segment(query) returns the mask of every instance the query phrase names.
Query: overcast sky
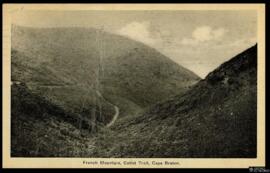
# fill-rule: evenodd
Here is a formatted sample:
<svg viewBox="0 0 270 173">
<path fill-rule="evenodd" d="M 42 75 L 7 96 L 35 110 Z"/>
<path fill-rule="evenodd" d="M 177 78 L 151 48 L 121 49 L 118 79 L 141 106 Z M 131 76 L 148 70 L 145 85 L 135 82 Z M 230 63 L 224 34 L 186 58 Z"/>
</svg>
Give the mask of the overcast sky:
<svg viewBox="0 0 270 173">
<path fill-rule="evenodd" d="M 188 11 L 183 11 L 71 11 L 46 11 L 30 12 L 22 11 L 18 13 L 12 19 L 15 24 L 19 25 L 37 27 L 70 27 L 68 26 L 85 27 L 102 28 L 106 31 L 117 34 L 123 35 L 144 43 L 155 48 L 179 64 L 191 70 L 203 78 L 222 63 L 230 58 L 255 44 L 257 39 L 257 16 L 256 11 L 214 11 Z"/>
</svg>

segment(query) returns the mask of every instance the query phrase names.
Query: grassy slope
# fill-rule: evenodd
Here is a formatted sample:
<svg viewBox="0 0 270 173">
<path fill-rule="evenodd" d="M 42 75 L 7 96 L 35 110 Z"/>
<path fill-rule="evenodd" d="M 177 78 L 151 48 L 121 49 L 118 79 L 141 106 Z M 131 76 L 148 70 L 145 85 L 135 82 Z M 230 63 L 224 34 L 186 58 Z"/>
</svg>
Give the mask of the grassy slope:
<svg viewBox="0 0 270 173">
<path fill-rule="evenodd" d="M 101 99 L 97 97 L 95 91 L 89 87 L 85 87 L 81 85 L 78 88 L 77 84 L 69 83 L 69 78 L 67 77 L 65 78 L 59 75 L 55 72 L 43 67 L 44 68 L 34 68 L 26 61 L 20 61 L 17 59 L 30 59 L 22 53 L 14 50 L 12 50 L 12 75 L 11 77 L 13 81 L 22 81 L 27 84 L 28 89 L 35 94 L 42 96 L 45 99 L 53 104 L 57 105 L 66 111 L 77 113 L 82 115 L 92 121 L 91 110 L 96 109 L 97 113 L 95 118 L 100 122 L 108 123 L 112 117 L 114 110 L 113 108 Z M 95 105 L 100 103 L 101 109 Z M 13 109 L 17 109 L 14 106 Z M 99 113 L 102 112 L 102 115 Z"/>
<path fill-rule="evenodd" d="M 198 77 L 188 70 L 176 64 L 155 50 L 141 43 L 119 36 L 88 28 L 31 28 L 14 26 L 12 32 L 12 79 L 26 82 L 31 91 L 43 96 L 53 103 L 61 106 L 65 109 L 71 109 L 77 113 L 81 113 L 81 105 L 85 103 L 86 112 L 92 111 L 88 108 L 96 108 L 98 103 L 102 105 L 104 115 L 103 117 L 104 121 L 108 121 L 114 110 L 110 106 L 96 96 L 95 90 L 99 90 L 105 98 L 116 104 L 120 107 L 120 113 L 121 117 L 134 114 L 146 107 L 175 94 L 183 92 L 191 85 L 198 81 Z M 43 87 L 46 85 L 58 85 L 58 87 Z M 97 74 L 98 70 L 100 73 L 99 78 Z M 102 56 L 101 66 L 98 65 L 101 60 Z M 104 69 L 100 71 L 97 69 Z"/>
<path fill-rule="evenodd" d="M 205 80 L 202 80 L 183 95 L 176 96 L 162 103 L 157 104 L 135 118 L 121 121 L 114 127 L 113 131 L 104 130 L 100 135 L 100 137 L 96 144 L 97 148 L 94 153 L 87 154 L 102 157 L 256 157 L 256 132 L 257 80 L 257 46 L 254 46 L 233 58 L 229 61 L 223 64 L 218 68 L 207 76 Z"/>
<path fill-rule="evenodd" d="M 11 105 L 17 109 L 11 109 L 11 115 L 12 119 L 11 124 L 11 156 L 16 157 L 20 156 L 25 157 L 29 156 L 33 157 L 38 156 L 48 156 L 46 157 L 57 156 L 61 157 L 73 155 L 74 157 L 84 155 L 89 152 L 88 151 L 92 149 L 93 143 L 93 137 L 89 132 L 91 127 L 88 121 L 84 119 L 80 115 L 65 111 L 58 106 L 51 103 L 44 98 L 32 93 L 24 84 L 19 85 L 12 85 L 12 90 Z"/>
</svg>

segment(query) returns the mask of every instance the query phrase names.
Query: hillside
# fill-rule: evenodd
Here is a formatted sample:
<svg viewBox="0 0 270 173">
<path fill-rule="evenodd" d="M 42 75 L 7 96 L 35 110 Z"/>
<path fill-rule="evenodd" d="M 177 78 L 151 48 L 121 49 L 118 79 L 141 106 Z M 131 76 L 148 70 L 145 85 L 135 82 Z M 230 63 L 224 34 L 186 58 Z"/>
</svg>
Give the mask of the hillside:
<svg viewBox="0 0 270 173">
<path fill-rule="evenodd" d="M 192 87 L 186 93 L 178 95 L 151 107 L 134 119 L 126 121 L 122 121 L 115 125 L 112 131 L 105 130 L 100 134 L 96 144 L 97 148 L 94 153 L 89 153 L 88 156 L 94 155 L 98 157 L 166 157 L 179 158 L 183 157 L 230 158 L 252 158 L 256 157 L 256 135 L 257 95 L 257 44 L 241 53 L 222 65 L 212 72 L 205 78 Z"/>
<path fill-rule="evenodd" d="M 188 88 L 199 80 L 199 77 L 190 71 L 178 65 L 154 49 L 140 43 L 121 36 L 115 35 L 91 28 L 36 28 L 12 26 L 12 80 L 22 82 L 26 84 L 30 92 L 45 98 L 49 102 L 60 107 L 66 111 L 79 114 L 92 121 L 103 124 L 108 124 L 111 120 L 116 111 L 115 106 L 120 110 L 120 118 L 128 115 L 132 115 L 142 111 L 143 109 L 178 93 L 184 93 Z"/>
<path fill-rule="evenodd" d="M 12 93 L 11 102 L 11 106 L 17 109 L 11 109 L 11 115 L 12 119 L 11 124 L 11 157 L 28 157 L 45 156 L 49 157 L 56 156 L 75 156 L 73 157 L 84 155 L 91 149 L 93 136 L 89 133 L 88 129 L 91 124 L 80 115 L 65 111 L 59 107 L 47 101 L 42 97 L 31 92 L 24 83 L 14 84 L 10 88 Z"/>
</svg>

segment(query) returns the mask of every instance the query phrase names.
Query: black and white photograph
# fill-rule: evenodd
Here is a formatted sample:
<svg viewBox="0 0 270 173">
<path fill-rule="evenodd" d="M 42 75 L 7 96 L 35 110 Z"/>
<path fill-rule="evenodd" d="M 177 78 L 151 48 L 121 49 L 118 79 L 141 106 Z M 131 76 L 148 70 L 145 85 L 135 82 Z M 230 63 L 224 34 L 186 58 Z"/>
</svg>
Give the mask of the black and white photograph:
<svg viewBox="0 0 270 173">
<path fill-rule="evenodd" d="M 135 159 L 144 158 L 193 159 L 197 158 L 216 159 L 259 159 L 258 143 L 265 138 L 258 137 L 259 126 L 258 117 L 264 115 L 258 111 L 258 86 L 263 79 L 257 79 L 264 74 L 259 74 L 260 63 L 258 51 L 264 42 L 259 42 L 259 21 L 258 10 L 252 8 L 224 10 L 202 9 L 140 9 L 126 8 L 122 10 L 116 8 L 92 9 L 39 8 L 43 5 L 27 9 L 27 4 L 12 11 L 9 29 L 10 37 L 10 45 L 7 51 L 10 56 L 10 72 L 9 81 L 10 96 L 9 135 L 10 139 L 8 155 L 12 158 L 87 158 L 107 158 L 113 159 L 130 158 Z M 152 163 L 138 161 L 136 166 L 156 166 Z M 168 161 L 166 166 L 181 164 Z"/>
</svg>

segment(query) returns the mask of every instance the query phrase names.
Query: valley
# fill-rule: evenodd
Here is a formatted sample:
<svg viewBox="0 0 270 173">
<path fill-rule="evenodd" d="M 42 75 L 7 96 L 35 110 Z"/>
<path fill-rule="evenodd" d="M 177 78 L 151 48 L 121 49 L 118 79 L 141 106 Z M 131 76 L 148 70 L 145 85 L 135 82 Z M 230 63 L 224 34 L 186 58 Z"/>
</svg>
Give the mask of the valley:
<svg viewBox="0 0 270 173">
<path fill-rule="evenodd" d="M 218 158 L 256 158 L 256 143 L 257 67 L 257 45 L 245 50 L 221 65 L 204 79 L 200 79 L 196 74 L 174 62 L 156 50 L 144 44 L 125 37 L 90 28 L 37 28 L 13 26 L 12 34 L 11 67 L 11 107 L 12 128 L 11 137 L 12 157 L 75 157 L 152 158 Z"/>
</svg>

